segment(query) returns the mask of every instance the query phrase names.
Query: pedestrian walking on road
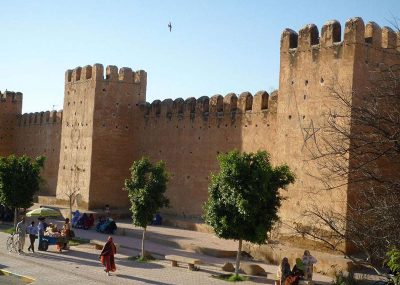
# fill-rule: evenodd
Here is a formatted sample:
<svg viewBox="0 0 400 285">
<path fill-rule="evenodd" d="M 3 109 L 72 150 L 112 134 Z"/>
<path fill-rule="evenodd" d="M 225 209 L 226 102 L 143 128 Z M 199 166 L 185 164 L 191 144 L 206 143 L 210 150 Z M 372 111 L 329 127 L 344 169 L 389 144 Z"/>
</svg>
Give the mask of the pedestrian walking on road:
<svg viewBox="0 0 400 285">
<path fill-rule="evenodd" d="M 101 262 L 105 268 L 104 271 L 106 272 L 107 276 L 110 276 L 110 271 L 114 272 L 116 269 L 114 256 L 116 253 L 116 247 L 111 236 L 110 236 L 105 244 L 99 257 Z"/>
<path fill-rule="evenodd" d="M 46 219 L 43 217 L 39 217 L 38 220 L 39 220 L 37 228 L 38 234 L 38 250 L 42 250 L 42 238 L 44 237 L 44 233 L 46 229 L 46 226 L 44 220 Z"/>
<path fill-rule="evenodd" d="M 32 221 L 30 226 L 28 226 L 27 231 L 27 232 L 29 235 L 30 242 L 30 246 L 28 247 L 28 251 L 30 251 L 34 252 L 34 244 L 37 234 L 37 227 L 35 227 L 35 223 L 36 222 Z"/>
<path fill-rule="evenodd" d="M 16 229 L 17 234 L 18 234 L 19 239 L 19 243 L 18 254 L 23 253 L 23 250 L 25 242 L 25 237 L 27 229 L 25 222 L 25 217 L 22 217 L 21 221 L 17 224 Z"/>
</svg>

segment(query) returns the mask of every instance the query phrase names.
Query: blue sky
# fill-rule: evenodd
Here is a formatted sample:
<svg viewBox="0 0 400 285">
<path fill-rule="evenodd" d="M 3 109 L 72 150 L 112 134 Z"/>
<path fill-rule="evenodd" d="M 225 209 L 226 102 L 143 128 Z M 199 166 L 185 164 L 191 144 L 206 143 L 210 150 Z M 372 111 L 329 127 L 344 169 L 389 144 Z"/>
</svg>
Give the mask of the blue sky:
<svg viewBox="0 0 400 285">
<path fill-rule="evenodd" d="M 175 1 L 159 0 L 125 1 L 121 0 L 63 1 L 19 1 L 15 0 L 1 2 L 0 43 L 0 90 L 20 91 L 24 93 L 23 113 L 50 110 L 56 105 L 55 109 L 63 109 L 64 70 L 95 63 L 130 67 L 135 70 L 142 69 L 148 72 L 147 101 L 169 98 L 211 96 L 215 94 L 239 93 L 246 91 L 271 90 L 278 87 L 279 73 L 279 53 L 280 35 L 283 29 L 287 27 L 297 30 L 306 24 L 313 23 L 320 28 L 326 20 L 337 19 L 343 24 L 347 19 L 356 16 L 362 16 L 365 22 L 374 21 L 381 26 L 390 25 L 389 21 L 393 15 L 400 17 L 400 0 L 374 1 L 241 1 L 231 0 Z M 172 21 L 173 29 L 170 34 L 167 24 Z"/>
</svg>

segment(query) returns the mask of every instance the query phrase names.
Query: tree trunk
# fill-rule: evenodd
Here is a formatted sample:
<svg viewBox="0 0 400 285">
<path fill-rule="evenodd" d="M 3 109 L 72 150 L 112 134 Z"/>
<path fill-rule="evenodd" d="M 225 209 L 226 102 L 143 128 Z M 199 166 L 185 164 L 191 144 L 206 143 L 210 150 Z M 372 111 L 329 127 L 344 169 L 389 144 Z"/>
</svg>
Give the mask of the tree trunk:
<svg viewBox="0 0 400 285">
<path fill-rule="evenodd" d="M 145 257 L 145 253 L 144 246 L 145 240 L 146 226 L 143 230 L 142 240 L 141 251 L 141 256 L 143 260 Z"/>
<path fill-rule="evenodd" d="M 236 260 L 235 275 L 238 276 L 239 274 L 240 262 L 241 254 L 242 242 L 242 238 L 241 240 L 240 238 L 239 243 L 237 254 Z"/>
<path fill-rule="evenodd" d="M 69 200 L 69 217 L 71 224 L 72 222 L 72 195 Z"/>
<path fill-rule="evenodd" d="M 16 206 L 14 209 L 14 230 L 16 228 L 18 216 L 17 218 L 18 211 L 18 209 Z"/>
</svg>

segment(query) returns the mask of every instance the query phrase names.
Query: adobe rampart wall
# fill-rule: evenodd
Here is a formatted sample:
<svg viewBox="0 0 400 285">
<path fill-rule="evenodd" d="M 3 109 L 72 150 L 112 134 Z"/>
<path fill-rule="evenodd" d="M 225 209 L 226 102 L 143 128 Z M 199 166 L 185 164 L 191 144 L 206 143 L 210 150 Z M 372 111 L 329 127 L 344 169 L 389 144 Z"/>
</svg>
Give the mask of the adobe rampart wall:
<svg viewBox="0 0 400 285">
<path fill-rule="evenodd" d="M 59 160 L 61 128 L 62 112 L 46 112 L 26 114 L 21 115 L 23 93 L 6 91 L 4 94 L 0 94 L 0 156 L 7 156 L 12 154 L 21 155 L 27 155 L 31 157 L 36 157 L 40 155 L 46 156 L 46 161 L 41 175 L 44 179 L 44 183 L 41 188 L 41 194 L 50 195 L 55 195 L 55 191 L 57 182 L 58 164 Z"/>
<path fill-rule="evenodd" d="M 61 133 L 62 111 L 46 111 L 48 112 L 32 113 L 19 115 L 15 126 L 16 132 L 16 139 L 14 152 L 18 155 L 27 155 L 34 158 L 42 155 L 46 157 L 46 159 L 42 173 L 42 178 L 44 179 L 44 183 L 42 186 L 40 195 L 55 195 L 56 193 L 57 180 L 60 152 Z"/>
<path fill-rule="evenodd" d="M 276 130 L 274 127 L 276 119 L 276 94 L 270 97 L 266 91 L 260 91 L 254 97 L 246 91 L 238 96 L 232 93 L 225 96 L 217 95 L 211 97 L 189 98 L 185 100 L 179 98 L 175 100 L 167 99 L 161 102 L 157 100 L 150 104 L 144 104 L 140 105 L 141 113 L 140 124 L 138 128 L 138 149 L 136 150 L 137 158 L 144 155 L 155 161 L 162 160 L 166 162 L 168 171 L 171 175 L 167 190 L 167 194 L 171 203 L 171 207 L 163 211 L 173 214 L 184 216 L 194 216 L 198 217 L 202 215 L 202 206 L 208 195 L 207 190 L 210 179 L 210 173 L 218 171 L 217 155 L 234 149 L 243 150 L 243 144 L 250 144 L 253 151 L 262 144 L 264 149 L 271 151 Z"/>
</svg>

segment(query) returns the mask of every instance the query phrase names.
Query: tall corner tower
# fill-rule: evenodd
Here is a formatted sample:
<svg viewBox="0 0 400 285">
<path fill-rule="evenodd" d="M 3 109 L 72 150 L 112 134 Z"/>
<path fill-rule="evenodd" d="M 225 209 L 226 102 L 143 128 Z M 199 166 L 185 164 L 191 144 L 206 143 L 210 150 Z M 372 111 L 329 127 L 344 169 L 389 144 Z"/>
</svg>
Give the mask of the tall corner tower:
<svg viewBox="0 0 400 285">
<path fill-rule="evenodd" d="M 314 24 L 307 25 L 297 33 L 293 30 L 287 29 L 282 33 L 280 57 L 280 78 L 278 112 L 278 123 L 281 127 L 278 137 L 275 151 L 281 161 L 289 164 L 294 170 L 297 176 L 296 183 L 289 189 L 290 193 L 281 210 L 283 220 L 290 221 L 295 220 L 307 225 L 307 218 L 303 216 L 301 209 L 307 209 L 311 200 L 327 210 L 331 210 L 344 216 L 349 215 L 349 208 L 360 191 L 355 184 L 351 183 L 354 179 L 352 172 L 354 166 L 359 159 L 353 152 L 351 147 L 354 139 L 349 138 L 342 143 L 349 145 L 349 151 L 344 155 L 346 163 L 341 166 L 348 170 L 342 179 L 349 182 L 338 186 L 330 191 L 320 191 L 325 187 L 320 180 L 314 179 L 322 168 L 315 160 L 311 159 L 310 149 L 320 147 L 330 142 L 327 138 L 333 134 L 325 133 L 327 123 L 327 114 L 340 108 L 337 97 L 333 99 L 335 93 L 347 94 L 350 103 L 349 116 L 341 120 L 343 131 L 352 135 L 355 130 L 352 115 L 355 108 L 368 101 L 368 88 L 370 83 L 383 67 L 393 66 L 400 63 L 399 38 L 389 27 L 380 28 L 376 23 L 370 22 L 365 25 L 361 18 L 352 18 L 345 23 L 343 39 L 341 35 L 342 27 L 338 21 L 328 21 L 322 28 L 320 33 Z M 321 141 L 321 133 L 325 136 L 325 141 Z M 349 250 L 350 245 L 346 244 L 344 249 Z"/>
<path fill-rule="evenodd" d="M 135 137 L 136 110 L 136 106 L 146 100 L 146 88 L 147 74 L 143 71 L 134 72 L 129 68 L 123 68 L 119 69 L 115 66 L 107 66 L 105 78 L 103 65 L 98 64 L 91 66 L 80 67 L 66 71 L 62 134 L 59 170 L 57 188 L 57 200 L 67 200 L 67 195 L 74 192 L 79 194 L 78 203 L 80 207 L 91 209 L 102 207 L 106 204 L 123 206 L 128 204 L 127 194 L 122 191 L 124 180 L 129 173 L 129 167 L 133 160 L 134 150 L 133 142 Z"/>
<path fill-rule="evenodd" d="M 339 187 L 335 193 L 319 191 L 322 187 L 321 182 L 314 178 L 313 174 L 319 173 L 318 165 L 311 159 L 310 148 L 319 143 L 319 136 L 323 131 L 326 121 L 325 115 L 334 105 L 330 95 L 330 88 L 339 87 L 345 92 L 351 93 L 354 87 L 354 81 L 359 69 L 357 60 L 362 48 L 359 43 L 364 42 L 364 24 L 361 18 L 354 18 L 346 21 L 343 39 L 341 35 L 341 24 L 335 20 L 327 22 L 322 28 L 320 34 L 316 25 L 312 24 L 307 25 L 298 32 L 288 29 L 282 33 L 280 55 L 280 75 L 278 113 L 278 123 L 281 127 L 278 133 L 275 151 L 281 163 L 287 163 L 293 169 L 297 176 L 296 183 L 289 188 L 289 196 L 283 205 L 281 212 L 282 219 L 288 221 L 295 220 L 308 225 L 302 213 L 307 208 L 311 199 L 320 205 L 324 205 L 328 208 L 333 208 L 345 215 L 347 207 L 347 198 L 346 189 Z M 344 128 L 350 128 L 349 124 Z"/>
<path fill-rule="evenodd" d="M 19 92 L 14 92 L 6 91 L 3 93 L 0 92 L 0 156 L 7 156 L 11 154 L 15 151 L 16 129 L 17 122 L 18 116 L 22 114 L 22 103 L 23 95 Z"/>
</svg>

